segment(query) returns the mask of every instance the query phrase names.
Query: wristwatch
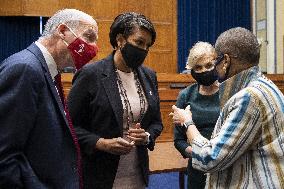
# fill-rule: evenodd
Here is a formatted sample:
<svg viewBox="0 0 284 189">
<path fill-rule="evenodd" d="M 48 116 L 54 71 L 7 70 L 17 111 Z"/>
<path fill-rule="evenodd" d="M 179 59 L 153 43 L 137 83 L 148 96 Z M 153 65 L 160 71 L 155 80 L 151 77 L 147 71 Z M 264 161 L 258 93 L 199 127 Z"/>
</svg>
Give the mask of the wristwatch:
<svg viewBox="0 0 284 189">
<path fill-rule="evenodd" d="M 189 126 L 191 125 L 195 125 L 195 124 L 192 120 L 187 122 L 186 121 L 183 125 L 185 128 L 187 132 Z"/>
</svg>

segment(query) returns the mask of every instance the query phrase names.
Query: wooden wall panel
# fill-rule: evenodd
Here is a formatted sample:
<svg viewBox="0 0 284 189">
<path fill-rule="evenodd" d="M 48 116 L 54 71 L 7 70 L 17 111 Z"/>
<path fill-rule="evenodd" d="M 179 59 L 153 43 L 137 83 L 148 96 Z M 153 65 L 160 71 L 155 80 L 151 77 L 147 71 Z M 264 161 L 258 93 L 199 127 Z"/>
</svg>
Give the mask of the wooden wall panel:
<svg viewBox="0 0 284 189">
<path fill-rule="evenodd" d="M 174 127 L 172 123 L 172 120 L 169 114 L 171 112 L 171 108 L 175 103 L 175 101 L 161 101 L 160 107 L 161 115 L 164 127 L 162 133 L 157 139 L 158 142 L 166 142 L 173 141 L 173 136 L 174 130 L 173 132 Z"/>
<path fill-rule="evenodd" d="M 148 8 L 149 12 L 150 16 L 149 14 L 150 19 L 154 19 L 156 22 L 167 23 L 174 23 L 176 22 L 172 19 L 175 17 L 176 17 L 177 12 L 176 11 L 177 7 L 176 6 L 176 1 L 172 1 L 166 0 L 168 1 L 158 0 L 151 0 L 147 2 L 149 4 L 147 8 Z"/>
<path fill-rule="evenodd" d="M 36 16 L 34 15 L 48 16 L 55 13 L 58 10 L 63 8 L 64 6 L 63 4 L 60 8 L 60 1 L 56 0 L 51 0 L 47 1 L 43 0 L 23 0 L 23 14 L 26 16 Z M 53 8 L 57 7 L 56 8 L 56 9 Z"/>
<path fill-rule="evenodd" d="M 112 52 L 112 47 L 109 41 L 109 29 L 112 22 L 112 21 L 103 20 L 99 20 L 98 23 L 99 31 L 98 35 L 99 37 L 98 42 L 99 52 L 96 58 L 98 60 L 104 58 Z"/>
<path fill-rule="evenodd" d="M 195 82 L 191 75 L 185 74 L 159 74 L 158 72 L 157 76 L 158 82 L 158 88 L 160 99 L 160 107 L 164 129 L 161 135 L 161 136 L 158 137 L 157 141 L 162 142 L 174 141 L 173 140 L 173 126 L 172 119 L 169 115 L 172 109 L 172 105 L 176 104 L 176 100 L 179 93 L 182 89 Z"/>
<path fill-rule="evenodd" d="M 93 4 L 91 7 L 92 11 L 90 14 L 94 16 L 94 18 L 98 20 L 100 23 L 101 19 L 103 21 L 108 21 L 111 23 L 115 17 L 118 13 L 119 12 L 118 8 L 118 4 L 119 0 L 91 0 L 92 4 Z"/>
<path fill-rule="evenodd" d="M 15 15 L 19 15 L 23 14 L 23 1 L 17 0 L 18 1 L 5 0 L 1 0 L 0 3 L 0 15 L 3 16 Z"/>
<path fill-rule="evenodd" d="M 118 4 L 119 9 L 119 13 L 123 12 L 127 12 L 129 11 L 133 12 L 137 12 L 144 13 L 147 17 L 146 7 L 147 9 L 147 1 L 150 1 L 148 0 L 138 0 L 140 1 L 134 0 L 121 0 Z"/>
<path fill-rule="evenodd" d="M 174 58 L 171 56 L 171 52 L 166 50 L 162 51 L 163 50 L 158 51 L 158 50 L 154 52 L 150 54 L 149 54 L 145 62 L 146 65 L 150 67 L 154 70 L 161 73 L 172 73 L 172 70 L 175 69 L 176 65 L 174 62 Z"/>
<path fill-rule="evenodd" d="M 172 51 L 174 50 L 172 46 L 172 44 L 175 39 L 175 37 L 171 35 L 169 35 L 172 31 L 173 29 L 171 24 L 169 23 L 155 23 L 155 27 L 157 35 L 157 37 L 154 46 L 154 50 L 164 50 Z"/>
<path fill-rule="evenodd" d="M 177 73 L 177 13 L 176 0 L 139 0 L 141 1 L 133 0 L 82 0 L 78 1 L 72 0 L 0 0 L 0 15 L 5 16 L 51 16 L 58 10 L 64 8 L 75 8 L 83 11 L 93 16 L 97 20 L 99 27 L 99 38 L 98 42 L 99 48 L 99 53 L 95 60 L 102 59 L 112 52 L 112 48 L 109 42 L 108 34 L 110 26 L 114 18 L 120 13 L 130 11 L 139 12 L 150 18 L 156 28 L 157 34 L 156 42 L 149 52 L 149 54 L 144 64 L 155 70 L 156 72 L 163 73 Z"/>
</svg>

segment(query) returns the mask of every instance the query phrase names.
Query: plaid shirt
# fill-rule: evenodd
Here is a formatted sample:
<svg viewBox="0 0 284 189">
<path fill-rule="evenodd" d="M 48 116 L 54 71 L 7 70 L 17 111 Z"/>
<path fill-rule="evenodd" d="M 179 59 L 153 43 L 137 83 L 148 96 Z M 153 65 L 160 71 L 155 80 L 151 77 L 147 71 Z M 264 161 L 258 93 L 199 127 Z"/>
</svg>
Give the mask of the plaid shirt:
<svg viewBox="0 0 284 189">
<path fill-rule="evenodd" d="M 273 188 L 277 189 L 284 188 L 284 96 L 274 83 L 273 83 L 262 74 L 257 66 L 256 66 L 243 71 L 229 79 L 220 85 L 220 101 L 222 109 L 210 141 L 200 135 L 194 138 L 192 145 L 193 149 L 192 158 L 192 163 L 194 168 L 208 172 L 206 188 L 231 188 L 235 189 L 240 188 L 242 189 L 247 188 Z"/>
</svg>

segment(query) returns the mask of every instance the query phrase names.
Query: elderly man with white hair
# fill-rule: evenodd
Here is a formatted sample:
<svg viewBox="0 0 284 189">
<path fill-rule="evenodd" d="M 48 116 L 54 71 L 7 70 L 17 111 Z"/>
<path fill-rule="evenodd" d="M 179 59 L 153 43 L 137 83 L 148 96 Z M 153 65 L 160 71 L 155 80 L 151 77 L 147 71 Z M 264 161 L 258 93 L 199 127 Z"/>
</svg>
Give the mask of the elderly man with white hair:
<svg viewBox="0 0 284 189">
<path fill-rule="evenodd" d="M 30 189 L 74 189 L 83 188 L 80 149 L 77 139 L 62 92 L 62 86 L 60 82 L 60 73 L 66 66 L 75 66 L 78 70 L 95 56 L 98 50 L 96 43 L 98 36 L 98 29 L 96 21 L 89 15 L 78 10 L 72 9 L 65 9 L 59 11 L 48 20 L 43 33 L 39 40 L 32 44 L 27 48 L 9 57 L 0 64 L 0 182 L 0 189 L 7 189 L 21 188 Z M 56 81 L 58 85 L 53 84 Z"/>
<path fill-rule="evenodd" d="M 219 88 L 221 111 L 210 140 L 203 137 L 198 130 L 193 122 L 189 107 L 184 110 L 173 106 L 173 119 L 175 123 L 182 125 L 186 128 L 188 140 L 192 146 L 191 150 L 193 167 L 209 173 L 207 179 L 207 188 L 277 188 L 284 188 L 284 96 L 274 83 L 272 82 L 262 74 L 258 66 L 260 53 L 260 46 L 257 41 L 257 39 L 253 33 L 246 29 L 238 27 L 226 31 L 219 36 L 215 45 L 215 49 L 219 56 L 216 65 L 216 72 L 221 83 Z"/>
</svg>

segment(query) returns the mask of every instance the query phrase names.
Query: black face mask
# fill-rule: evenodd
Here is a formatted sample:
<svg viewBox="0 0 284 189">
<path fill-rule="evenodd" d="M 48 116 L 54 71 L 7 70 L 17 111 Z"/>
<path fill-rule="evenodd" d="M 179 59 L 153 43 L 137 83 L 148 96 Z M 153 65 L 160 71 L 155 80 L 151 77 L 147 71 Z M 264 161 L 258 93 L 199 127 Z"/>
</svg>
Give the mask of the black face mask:
<svg viewBox="0 0 284 189">
<path fill-rule="evenodd" d="M 121 48 L 121 50 L 122 56 L 126 64 L 129 68 L 136 69 L 140 66 L 141 66 L 145 59 L 148 53 L 148 51 L 140 48 L 131 44 L 127 42 L 123 48 Z"/>
<path fill-rule="evenodd" d="M 216 72 L 216 69 L 215 68 L 213 69 L 212 70 L 199 73 L 196 73 L 192 68 L 191 73 L 192 77 L 201 85 L 208 86 L 212 85 L 218 78 L 218 76 Z"/>
</svg>

